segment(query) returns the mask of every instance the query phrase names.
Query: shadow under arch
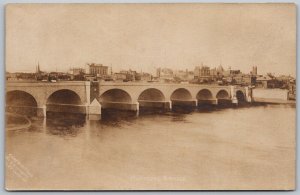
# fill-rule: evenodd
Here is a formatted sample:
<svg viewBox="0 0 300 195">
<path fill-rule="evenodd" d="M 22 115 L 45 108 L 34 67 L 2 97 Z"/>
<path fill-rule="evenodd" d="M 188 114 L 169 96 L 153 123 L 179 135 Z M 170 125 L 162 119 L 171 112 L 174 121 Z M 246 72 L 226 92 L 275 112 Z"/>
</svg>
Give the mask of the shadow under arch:
<svg viewBox="0 0 300 195">
<path fill-rule="evenodd" d="M 213 96 L 211 91 L 207 89 L 203 89 L 201 90 L 197 93 L 196 98 L 199 100 L 209 100 L 213 99 Z"/>
<path fill-rule="evenodd" d="M 86 114 L 86 109 L 79 95 L 75 92 L 71 90 L 67 89 L 61 89 L 54 92 L 49 96 L 48 97 L 46 103 L 46 113 L 47 117 L 53 117 L 58 118 L 56 117 L 67 118 L 76 118 L 81 117 Z M 65 115 L 66 112 L 69 115 Z"/>
<path fill-rule="evenodd" d="M 219 100 L 223 100 L 221 99 L 225 100 L 229 100 L 230 99 L 229 94 L 227 91 L 222 89 L 223 90 L 221 90 L 217 93 L 216 98 Z"/>
<path fill-rule="evenodd" d="M 20 90 L 14 90 L 12 91 L 8 91 L 6 94 L 6 112 L 15 113 L 23 115 L 32 116 L 37 116 L 37 110 L 38 106 L 37 101 L 30 93 Z"/>
<path fill-rule="evenodd" d="M 150 88 L 145 90 L 139 95 L 138 100 L 139 101 L 165 101 L 165 97 L 163 93 L 159 90 L 155 88 Z"/>
<path fill-rule="evenodd" d="M 128 112 L 128 115 L 131 115 L 131 112 L 137 110 L 136 108 L 137 104 L 133 105 L 132 99 L 130 95 L 127 91 L 120 89 L 116 88 L 105 91 L 100 97 L 99 96 L 101 107 L 102 119 L 111 119 L 115 117 L 117 117 L 117 118 L 122 115 L 122 119 L 124 113 L 123 112 Z M 122 111 L 122 114 L 120 112 L 118 111 Z"/>
<path fill-rule="evenodd" d="M 83 104 L 79 95 L 75 92 L 71 90 L 67 89 L 63 89 L 53 92 L 47 99 L 47 103 L 45 104 L 66 104 L 77 105 L 81 105 Z"/>
<path fill-rule="evenodd" d="M 125 91 L 125 90 L 114 88 L 116 89 L 111 89 L 104 92 L 100 97 L 100 103 L 105 103 L 103 102 L 112 103 L 132 103 L 132 99 L 128 92 Z"/>
<path fill-rule="evenodd" d="M 159 112 L 167 110 L 170 108 L 170 102 L 166 102 L 165 100 L 165 96 L 162 91 L 159 90 L 155 88 L 150 88 L 145 90 L 139 95 L 138 100 L 140 109 L 144 112 L 142 113 L 153 112 Z"/>
<path fill-rule="evenodd" d="M 172 110 L 176 112 L 187 113 L 189 113 L 193 111 L 194 107 L 198 106 L 197 105 L 197 101 L 194 99 L 193 101 L 193 98 L 189 90 L 188 90 L 184 88 L 179 88 L 172 92 L 170 99 L 172 106 Z"/>
<path fill-rule="evenodd" d="M 192 96 L 190 92 L 187 89 L 183 88 L 179 88 L 172 92 L 170 99 L 171 99 L 171 101 L 189 100 L 192 100 Z"/>
<path fill-rule="evenodd" d="M 236 93 L 236 97 L 239 103 L 240 102 L 245 102 L 246 100 L 245 95 L 241 90 L 237 90 Z"/>
<path fill-rule="evenodd" d="M 225 107 L 229 107 L 233 104 L 231 104 L 231 100 L 229 94 L 226 90 L 223 89 L 219 91 L 218 92 L 216 96 L 218 103 L 219 106 L 223 107 L 227 108 Z"/>
<path fill-rule="evenodd" d="M 214 99 L 211 91 L 207 89 L 202 89 L 197 93 L 196 98 L 198 102 L 198 106 L 199 106 L 203 109 L 209 109 L 214 105 L 215 105 L 216 100 Z"/>
</svg>

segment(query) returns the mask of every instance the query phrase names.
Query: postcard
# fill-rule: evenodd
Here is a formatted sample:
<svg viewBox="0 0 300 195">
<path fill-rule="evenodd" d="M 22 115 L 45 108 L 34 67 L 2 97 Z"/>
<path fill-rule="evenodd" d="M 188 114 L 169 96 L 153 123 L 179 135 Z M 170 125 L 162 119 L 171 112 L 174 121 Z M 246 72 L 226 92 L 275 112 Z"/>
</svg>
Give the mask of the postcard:
<svg viewBox="0 0 300 195">
<path fill-rule="evenodd" d="M 6 65 L 5 146 L 5 188 L 10 191 L 27 190 L 295 190 L 296 131 L 296 5 L 291 3 L 230 4 L 220 3 L 210 4 L 198 3 L 164 4 L 7 4 L 5 11 L 5 61 Z"/>
</svg>

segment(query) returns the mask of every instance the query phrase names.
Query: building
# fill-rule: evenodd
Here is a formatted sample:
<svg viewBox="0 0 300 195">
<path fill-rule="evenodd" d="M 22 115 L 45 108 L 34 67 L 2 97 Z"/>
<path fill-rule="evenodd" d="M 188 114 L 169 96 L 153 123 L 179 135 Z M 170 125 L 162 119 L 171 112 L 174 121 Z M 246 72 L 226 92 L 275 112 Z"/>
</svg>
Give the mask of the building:
<svg viewBox="0 0 300 195">
<path fill-rule="evenodd" d="M 202 66 L 196 66 L 194 70 L 194 79 L 197 80 L 193 82 L 200 83 L 211 83 L 215 81 L 216 79 L 217 72 L 216 69 L 210 69 L 210 67 L 201 65 Z"/>
<path fill-rule="evenodd" d="M 6 72 L 6 80 L 18 80 L 18 77 L 17 73 L 12 73 Z"/>
<path fill-rule="evenodd" d="M 152 75 L 148 73 L 142 73 L 144 72 L 140 73 L 137 73 L 136 76 L 135 80 L 138 81 L 151 81 L 152 79 Z"/>
<path fill-rule="evenodd" d="M 217 74 L 218 76 L 222 76 L 223 75 L 224 69 L 220 64 L 217 69 L 216 68 Z"/>
<path fill-rule="evenodd" d="M 253 70 L 249 73 L 252 75 L 255 75 L 256 77 L 257 73 L 257 66 L 253 66 L 252 69 Z"/>
<path fill-rule="evenodd" d="M 156 73 L 156 77 L 159 78 L 160 78 L 160 76 L 161 68 L 157 68 Z"/>
<path fill-rule="evenodd" d="M 83 76 L 83 80 L 88 81 L 97 81 L 97 76 L 90 74 L 84 74 Z"/>
<path fill-rule="evenodd" d="M 256 80 L 256 87 L 263 88 L 275 88 L 273 87 L 274 83 L 274 79 L 269 76 L 264 76 L 262 77 L 258 77 Z"/>
<path fill-rule="evenodd" d="M 157 70 L 157 76 L 159 79 L 160 80 L 164 82 L 169 82 L 174 80 L 174 74 L 172 69 L 166 68 L 160 68 L 158 69 Z"/>
<path fill-rule="evenodd" d="M 83 68 L 73 68 L 71 69 L 70 70 L 70 74 L 74 75 L 85 74 L 85 69 Z"/>
<path fill-rule="evenodd" d="M 122 81 L 126 80 L 126 74 L 124 73 L 114 73 L 113 76 L 113 80 L 120 81 Z"/>
<path fill-rule="evenodd" d="M 123 81 L 135 81 L 137 77 L 137 72 L 130 69 L 128 70 L 122 70 L 119 72 L 126 75 L 126 79 Z"/>
<path fill-rule="evenodd" d="M 211 76 L 210 73 L 210 67 L 201 65 L 202 66 L 196 66 L 194 70 L 194 77 L 199 79 L 204 78 L 209 78 Z"/>
<path fill-rule="evenodd" d="M 92 63 L 87 65 L 89 66 L 89 74 L 94 75 L 98 77 L 104 77 L 108 75 L 108 66 L 103 66 L 102 64 L 98 64 Z"/>
</svg>

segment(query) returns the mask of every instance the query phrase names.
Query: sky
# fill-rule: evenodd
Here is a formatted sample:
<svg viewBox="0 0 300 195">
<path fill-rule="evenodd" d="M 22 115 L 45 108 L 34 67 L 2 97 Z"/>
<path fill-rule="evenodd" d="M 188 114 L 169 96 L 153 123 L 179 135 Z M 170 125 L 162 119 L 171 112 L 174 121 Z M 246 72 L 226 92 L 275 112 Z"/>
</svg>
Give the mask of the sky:
<svg viewBox="0 0 300 195">
<path fill-rule="evenodd" d="M 13 72 L 34 72 L 38 63 L 42 71 L 66 71 L 74 67 L 86 67 L 86 63 L 96 63 L 111 66 L 114 72 L 126 69 L 155 73 L 156 68 L 163 67 L 175 69 L 184 69 L 194 70 L 194 67 L 203 64 L 213 68 L 221 65 L 225 68 L 238 69 L 248 74 L 253 66 L 257 66 L 259 74 L 274 73 L 278 75 L 284 74 L 294 76 L 296 75 L 296 8 L 294 4 L 26 4 L 11 4 L 6 7 L 6 71 Z"/>
</svg>

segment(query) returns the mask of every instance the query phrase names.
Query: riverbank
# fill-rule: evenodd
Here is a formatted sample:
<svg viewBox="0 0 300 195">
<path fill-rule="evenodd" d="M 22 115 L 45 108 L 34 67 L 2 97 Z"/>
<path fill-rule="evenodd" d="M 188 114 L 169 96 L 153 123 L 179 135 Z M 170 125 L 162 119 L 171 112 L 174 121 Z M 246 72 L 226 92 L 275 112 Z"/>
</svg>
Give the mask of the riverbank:
<svg viewBox="0 0 300 195">
<path fill-rule="evenodd" d="M 255 98 L 254 103 L 262 103 L 277 104 L 283 104 L 296 105 L 296 100 L 286 100 L 271 98 Z"/>
<path fill-rule="evenodd" d="M 289 97 L 289 91 L 286 89 L 272 89 L 258 88 L 254 88 L 252 92 L 252 100 L 255 102 L 265 103 L 282 104 L 295 104 L 296 106 L 296 100 L 290 100 Z"/>
</svg>

